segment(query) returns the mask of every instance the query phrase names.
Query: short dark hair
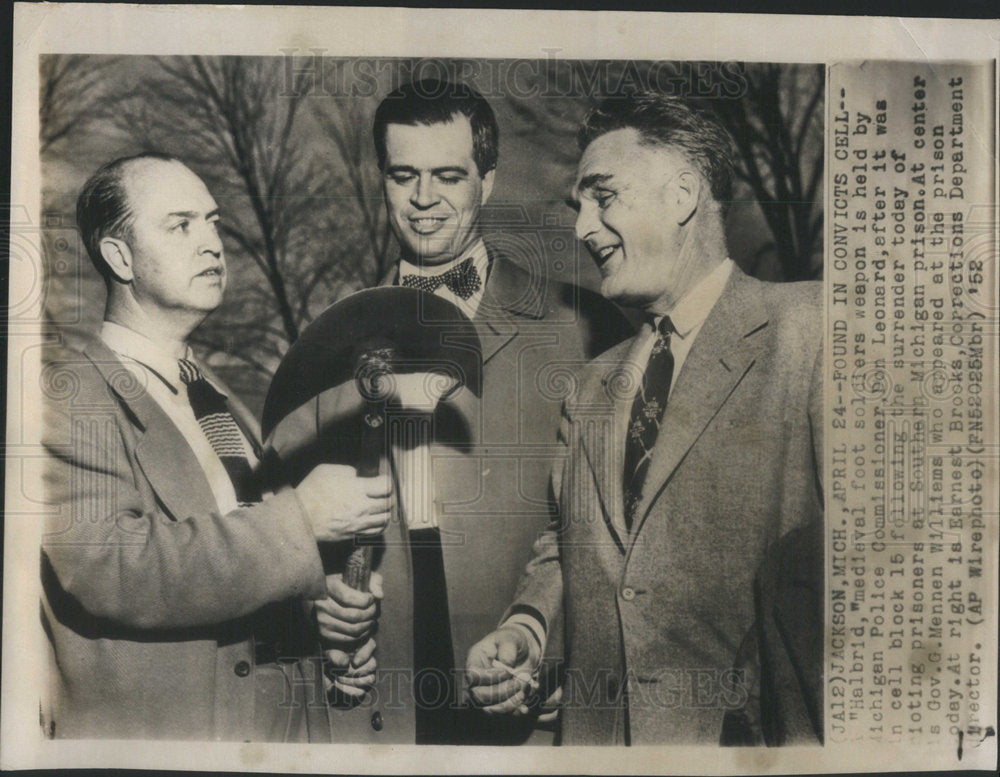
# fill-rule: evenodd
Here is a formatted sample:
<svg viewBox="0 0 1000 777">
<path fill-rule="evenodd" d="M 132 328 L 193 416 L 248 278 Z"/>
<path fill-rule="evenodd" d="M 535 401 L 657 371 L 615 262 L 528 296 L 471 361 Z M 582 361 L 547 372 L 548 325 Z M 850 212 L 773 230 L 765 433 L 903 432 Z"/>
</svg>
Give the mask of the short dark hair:
<svg viewBox="0 0 1000 777">
<path fill-rule="evenodd" d="M 458 115 L 464 115 L 470 122 L 473 139 L 473 156 L 480 178 L 496 167 L 498 157 L 499 131 L 495 115 L 487 100 L 476 90 L 464 84 L 432 79 L 426 79 L 401 86 L 386 96 L 376 110 L 373 125 L 373 137 L 379 168 L 384 169 L 386 161 L 386 137 L 388 124 L 427 125 L 450 122 Z"/>
<path fill-rule="evenodd" d="M 732 200 L 735 172 L 734 148 L 732 139 L 715 112 L 708 107 L 681 98 L 653 92 L 638 92 L 633 94 L 609 97 L 601 102 L 588 113 L 578 133 L 578 140 L 581 152 L 596 138 L 614 130 L 631 128 L 637 131 L 645 144 L 668 146 L 683 154 L 699 171 L 704 179 L 709 183 L 712 195 L 725 215 Z"/>
<path fill-rule="evenodd" d="M 136 155 L 118 158 L 102 166 L 87 181 L 77 199 L 76 212 L 77 223 L 83 242 L 94 265 L 108 283 L 111 279 L 111 271 L 101 254 L 100 243 L 103 238 L 112 237 L 127 241 L 132 240 L 132 228 L 134 217 L 124 181 L 127 170 L 134 163 L 146 160 L 170 162 L 180 162 L 175 157 L 157 152 L 146 152 Z"/>
</svg>

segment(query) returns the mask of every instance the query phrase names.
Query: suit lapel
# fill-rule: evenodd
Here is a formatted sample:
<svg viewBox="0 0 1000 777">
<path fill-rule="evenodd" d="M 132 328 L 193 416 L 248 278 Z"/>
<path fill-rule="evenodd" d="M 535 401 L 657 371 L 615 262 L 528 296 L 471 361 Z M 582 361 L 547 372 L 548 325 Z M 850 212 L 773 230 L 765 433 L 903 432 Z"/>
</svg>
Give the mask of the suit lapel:
<svg viewBox="0 0 1000 777">
<path fill-rule="evenodd" d="M 99 341 L 92 341 L 83 352 L 105 379 L 110 391 L 116 395 L 138 422 L 139 438 L 136 447 L 136 457 L 151 487 L 168 512 L 178 520 L 185 518 L 193 511 L 218 509 L 215 498 L 194 453 L 181 433 L 158 404 L 137 383 L 134 375 L 111 350 Z"/>
<path fill-rule="evenodd" d="M 622 456 L 621 403 L 630 404 L 631 399 L 618 393 L 617 386 L 631 385 L 635 375 L 628 376 L 634 362 L 633 355 L 641 343 L 638 337 L 614 347 L 598 361 L 591 362 L 584 373 L 578 398 L 567 409 L 571 422 L 571 433 L 579 436 L 580 444 L 594 479 L 604 521 L 610 534 L 620 551 L 624 553 L 627 534 L 625 527 L 621 486 Z"/>
<path fill-rule="evenodd" d="M 484 365 L 519 334 L 518 317 L 541 318 L 544 291 L 528 272 L 524 271 L 489 248 L 490 268 L 482 299 L 476 313 L 474 320 L 481 342 Z"/>
<path fill-rule="evenodd" d="M 169 513 L 179 521 L 202 509 L 217 510 L 218 506 L 203 472 L 187 442 L 167 416 L 161 412 L 154 416 L 136 448 L 136 456 L 152 488 Z"/>
<path fill-rule="evenodd" d="M 473 322 L 480 341 L 483 364 L 487 363 L 504 347 L 516 337 L 519 331 L 516 322 L 504 313 L 498 314 L 491 314 L 489 318 L 483 319 L 478 313 Z"/>
<path fill-rule="evenodd" d="M 642 498 L 636 510 L 636 522 L 632 534 L 633 543 L 648 514 L 650 508 L 678 466 L 709 423 L 752 367 L 762 345 L 752 336 L 767 323 L 767 313 L 752 290 L 753 281 L 734 268 L 733 273 L 717 303 L 706 320 L 683 364 L 677 381 L 670 394 L 658 438 L 653 450 Z"/>
</svg>

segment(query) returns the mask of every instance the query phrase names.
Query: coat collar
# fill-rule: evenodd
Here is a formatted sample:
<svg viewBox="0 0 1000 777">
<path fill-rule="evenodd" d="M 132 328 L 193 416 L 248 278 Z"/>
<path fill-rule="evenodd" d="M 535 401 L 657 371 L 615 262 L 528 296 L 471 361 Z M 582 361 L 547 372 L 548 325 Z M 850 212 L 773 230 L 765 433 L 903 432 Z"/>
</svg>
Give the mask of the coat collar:
<svg viewBox="0 0 1000 777">
<path fill-rule="evenodd" d="M 529 272 L 492 249 L 487 248 L 490 259 L 490 272 L 487 283 L 484 302 L 489 299 L 490 307 L 480 306 L 477 318 L 503 311 L 513 316 L 537 320 L 542 318 L 545 312 L 548 275 L 544 267 L 537 272 Z"/>
<path fill-rule="evenodd" d="M 722 294 L 701 328 L 670 396 L 662 423 L 668 432 L 658 438 L 647 475 L 643 499 L 638 506 L 631 538 L 625 537 L 624 526 L 621 461 L 616 454 L 616 445 L 606 436 L 582 438 L 581 443 L 595 477 L 606 523 L 612 536 L 623 551 L 630 547 L 647 516 L 651 506 L 691 447 L 753 365 L 761 346 L 755 334 L 767 324 L 768 317 L 756 287 L 758 282 L 734 267 Z M 578 426 L 586 414 L 603 413 L 606 419 L 616 418 L 623 402 L 631 406 L 632 393 L 623 387 L 634 387 L 643 373 L 634 360 L 640 338 L 634 338 L 609 351 L 587 367 L 576 399 L 566 410 Z M 616 435 L 620 432 L 611 421 L 611 428 Z"/>
<path fill-rule="evenodd" d="M 643 497 L 636 510 L 632 536 L 633 543 L 647 517 L 652 505 L 692 446 L 752 367 L 763 345 L 762 338 L 756 335 L 768 324 L 768 313 L 761 301 L 759 282 L 734 269 L 721 297 L 705 322 L 688 355 L 666 407 L 662 423 L 667 433 L 659 436 L 654 448 L 643 491 Z"/>
<path fill-rule="evenodd" d="M 136 422 L 139 434 L 135 450 L 135 456 L 157 498 L 174 518 L 181 520 L 192 513 L 218 509 L 212 490 L 190 446 L 178 429 L 127 366 L 101 340 L 93 340 L 84 348 L 84 354 L 103 378 L 109 391 L 117 398 Z"/>
<path fill-rule="evenodd" d="M 637 337 L 618 344 L 587 365 L 580 374 L 579 390 L 565 403 L 571 433 L 580 434 L 579 444 L 593 472 L 597 495 L 601 502 L 603 517 L 609 532 L 620 551 L 624 554 L 628 538 L 624 526 L 620 446 L 618 435 L 623 403 L 630 406 L 634 387 L 641 381 L 642 370 L 636 365 L 635 355 L 641 344 L 641 339 Z"/>
<path fill-rule="evenodd" d="M 101 339 L 91 339 L 84 348 L 83 353 L 101 375 L 111 393 L 122 402 L 144 432 L 151 426 L 158 424 L 160 417 L 167 419 L 166 414 L 145 390 L 145 386 L 111 349 Z"/>
</svg>

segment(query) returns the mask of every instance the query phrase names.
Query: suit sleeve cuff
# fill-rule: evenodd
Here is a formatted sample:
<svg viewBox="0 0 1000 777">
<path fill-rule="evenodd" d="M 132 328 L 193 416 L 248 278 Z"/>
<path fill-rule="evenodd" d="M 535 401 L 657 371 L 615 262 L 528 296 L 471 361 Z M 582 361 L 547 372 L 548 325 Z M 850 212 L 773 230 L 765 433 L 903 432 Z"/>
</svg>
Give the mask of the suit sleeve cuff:
<svg viewBox="0 0 1000 777">
<path fill-rule="evenodd" d="M 517 626 L 522 628 L 528 632 L 534 641 L 538 644 L 542 654 L 544 654 L 546 646 L 546 630 L 544 620 L 540 614 L 529 612 L 529 608 L 524 608 L 513 613 L 500 625 L 505 626 Z"/>
</svg>

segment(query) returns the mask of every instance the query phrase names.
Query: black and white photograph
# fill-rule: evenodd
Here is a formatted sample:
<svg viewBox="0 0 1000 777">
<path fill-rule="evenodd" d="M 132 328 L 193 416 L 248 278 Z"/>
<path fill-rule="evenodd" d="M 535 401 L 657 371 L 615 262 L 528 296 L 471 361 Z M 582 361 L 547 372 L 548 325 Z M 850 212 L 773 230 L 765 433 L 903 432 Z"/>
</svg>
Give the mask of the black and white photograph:
<svg viewBox="0 0 1000 777">
<path fill-rule="evenodd" d="M 76 5 L 22 6 L 14 30 L 32 44 L 15 59 L 16 86 L 8 343 L 6 568 L 4 610 L 4 766 L 166 766 L 270 771 L 636 771 L 673 774 L 995 767 L 998 411 L 996 404 L 996 54 L 979 28 L 951 20 L 952 37 L 916 19 L 908 41 L 885 19 L 873 27 L 891 46 L 777 44 L 793 19 L 621 13 L 613 40 L 584 53 L 601 28 L 599 16 L 558 12 L 476 12 L 476 46 L 442 45 L 441 24 L 471 23 L 473 11 L 99 6 L 86 20 Z M 688 18 L 692 40 L 656 45 L 645 32 Z M 106 21 L 102 38 L 65 44 Z M 862 31 L 867 21 L 839 19 L 841 31 Z M 759 45 L 742 45 L 748 24 L 761 34 Z M 381 44 L 359 30 L 386 30 Z"/>
</svg>

